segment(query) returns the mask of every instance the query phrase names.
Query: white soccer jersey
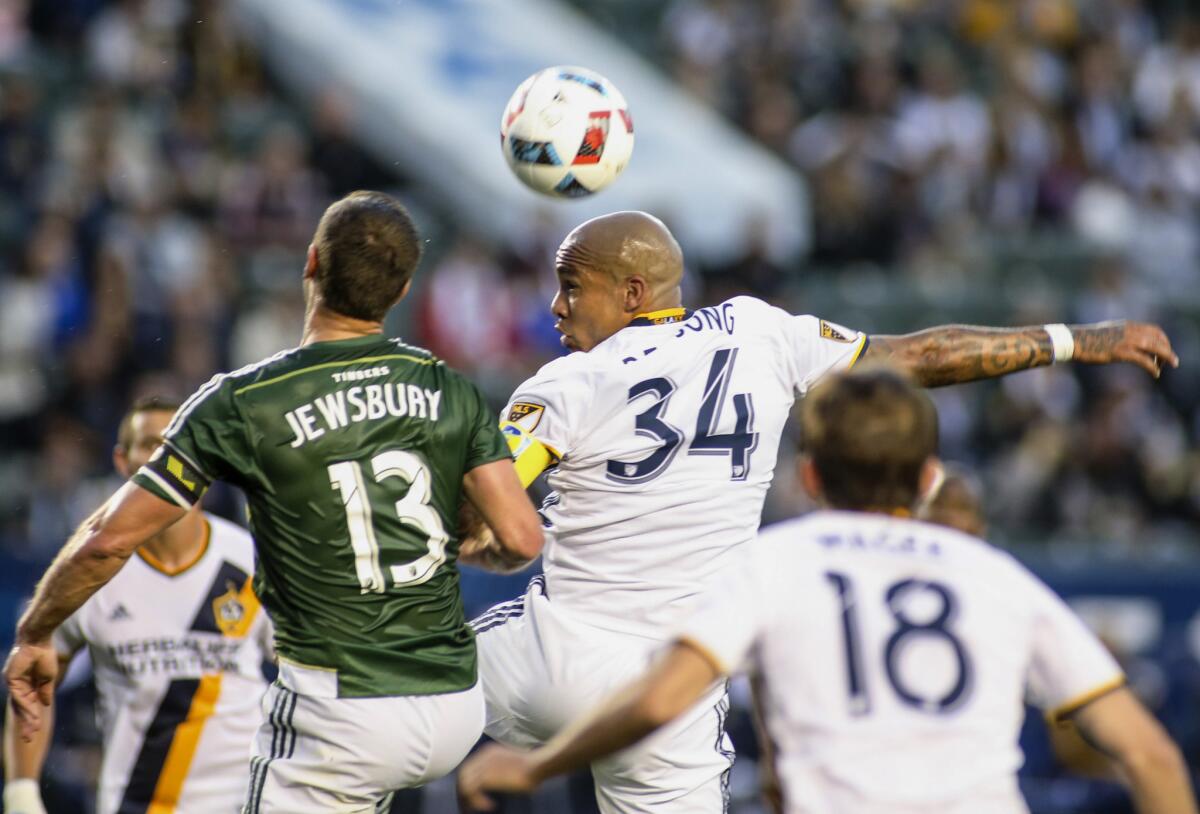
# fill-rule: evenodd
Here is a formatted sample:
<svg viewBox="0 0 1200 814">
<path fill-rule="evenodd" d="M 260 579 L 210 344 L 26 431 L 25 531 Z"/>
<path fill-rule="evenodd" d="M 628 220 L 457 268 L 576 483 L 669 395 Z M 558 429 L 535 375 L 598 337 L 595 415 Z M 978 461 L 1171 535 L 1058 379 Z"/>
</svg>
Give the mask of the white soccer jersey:
<svg viewBox="0 0 1200 814">
<path fill-rule="evenodd" d="M 206 513 L 208 539 L 198 560 L 173 574 L 141 552 L 58 629 L 53 637 L 56 649 L 66 656 L 88 647 L 99 697 L 98 717 L 103 739 L 103 757 L 96 808 L 98 814 L 145 812 L 189 814 L 233 814 L 241 809 L 249 776 L 250 747 L 261 717 L 259 702 L 266 688 L 260 667 L 271 652 L 271 626 L 251 587 L 255 556 L 250 536 L 238 526 Z"/>
<path fill-rule="evenodd" d="M 795 316 L 752 297 L 739 297 L 691 313 L 659 312 L 638 320 L 586 353 L 574 353 L 549 363 L 515 391 L 505 416 L 547 445 L 561 460 L 548 479 L 553 492 L 541 508 L 548 530 L 543 557 L 549 600 L 597 627 L 659 639 L 667 635 L 686 604 L 711 577 L 732 565 L 734 550 L 754 537 L 776 461 L 779 441 L 795 399 L 829 371 L 850 366 L 864 350 L 867 337 L 811 316 Z"/>
<path fill-rule="evenodd" d="M 725 671 L 747 671 L 764 679 L 766 726 L 776 747 L 788 814 L 852 811 L 862 814 L 902 814 L 935 811 L 945 814 L 1025 814 L 1015 775 L 1022 761 L 1018 740 L 1025 698 L 1055 716 L 1064 715 L 1124 681 L 1116 662 L 1061 599 L 1010 556 L 978 539 L 939 526 L 874 514 L 821 512 L 765 529 L 738 568 L 711 589 L 681 635 L 711 655 Z"/>
</svg>

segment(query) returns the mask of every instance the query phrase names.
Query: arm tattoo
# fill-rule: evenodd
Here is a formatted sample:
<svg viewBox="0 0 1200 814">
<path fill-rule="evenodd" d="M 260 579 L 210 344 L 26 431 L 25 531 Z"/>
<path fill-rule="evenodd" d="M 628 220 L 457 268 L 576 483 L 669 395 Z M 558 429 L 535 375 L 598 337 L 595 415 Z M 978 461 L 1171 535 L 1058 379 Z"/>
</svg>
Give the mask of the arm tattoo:
<svg viewBox="0 0 1200 814">
<path fill-rule="evenodd" d="M 1090 326 L 1086 325 L 1076 325 L 1070 326 L 1075 342 L 1075 356 L 1082 361 L 1091 361 L 1097 358 L 1107 359 L 1111 358 L 1115 348 L 1123 343 L 1126 337 L 1126 324 L 1122 323 Z"/>
<path fill-rule="evenodd" d="M 1041 327 L 1002 329 L 954 325 L 935 328 L 900 336 L 872 336 L 864 359 L 887 361 L 912 375 L 921 386 L 934 387 L 1002 376 L 1010 373 L 1051 364 L 1053 360 L 1053 349 L 1048 333 Z"/>
</svg>

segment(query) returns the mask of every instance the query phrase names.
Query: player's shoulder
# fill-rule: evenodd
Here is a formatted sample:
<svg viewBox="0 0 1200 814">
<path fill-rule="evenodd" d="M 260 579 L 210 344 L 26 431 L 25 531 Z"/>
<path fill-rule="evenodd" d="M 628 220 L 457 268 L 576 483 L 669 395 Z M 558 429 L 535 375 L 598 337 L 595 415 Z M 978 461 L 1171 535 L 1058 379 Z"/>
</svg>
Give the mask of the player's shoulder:
<svg viewBox="0 0 1200 814">
<path fill-rule="evenodd" d="M 189 418 L 194 416 L 217 417 L 229 417 L 233 411 L 233 404 L 237 396 L 261 382 L 275 379 L 284 374 L 293 364 L 301 348 L 290 348 L 258 361 L 230 371 L 217 373 L 189 396 L 178 410 L 167 431 L 168 439 Z"/>
<path fill-rule="evenodd" d="M 252 537 L 246 529 L 230 521 L 205 511 L 204 516 L 209 528 L 209 543 L 213 550 L 247 570 L 252 570 L 254 561 L 254 545 Z"/>
<path fill-rule="evenodd" d="M 217 389 L 237 393 L 250 386 L 266 381 L 272 380 L 293 370 L 302 363 L 302 347 L 295 347 L 282 350 L 272 355 L 227 372 L 217 374 L 197 392 Z"/>
<path fill-rule="evenodd" d="M 604 373 L 611 361 L 601 347 L 588 352 L 574 352 L 557 358 L 545 364 L 514 391 L 514 395 L 537 396 L 551 398 L 558 394 L 567 396 L 588 391 Z"/>
</svg>

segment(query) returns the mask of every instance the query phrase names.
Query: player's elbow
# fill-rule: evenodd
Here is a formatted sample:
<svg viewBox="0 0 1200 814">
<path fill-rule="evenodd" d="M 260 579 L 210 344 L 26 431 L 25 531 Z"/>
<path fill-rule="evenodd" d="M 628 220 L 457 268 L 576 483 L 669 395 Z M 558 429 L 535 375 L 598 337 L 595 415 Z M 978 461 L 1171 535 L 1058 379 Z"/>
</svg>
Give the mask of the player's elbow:
<svg viewBox="0 0 1200 814">
<path fill-rule="evenodd" d="M 90 527 L 80 546 L 79 553 L 86 560 L 100 563 L 114 560 L 124 562 L 137 550 L 140 539 L 128 534 L 122 534 L 105 527 L 97 521 L 94 526 Z"/>
<path fill-rule="evenodd" d="M 509 559 L 527 563 L 537 558 L 541 553 L 544 543 L 544 536 L 542 527 L 535 512 L 529 511 L 530 517 L 524 519 L 509 529 L 499 541 Z"/>
<path fill-rule="evenodd" d="M 544 533 L 539 523 L 529 528 L 523 528 L 514 548 L 514 553 L 524 560 L 531 561 L 537 558 L 541 553 L 544 543 Z"/>
</svg>

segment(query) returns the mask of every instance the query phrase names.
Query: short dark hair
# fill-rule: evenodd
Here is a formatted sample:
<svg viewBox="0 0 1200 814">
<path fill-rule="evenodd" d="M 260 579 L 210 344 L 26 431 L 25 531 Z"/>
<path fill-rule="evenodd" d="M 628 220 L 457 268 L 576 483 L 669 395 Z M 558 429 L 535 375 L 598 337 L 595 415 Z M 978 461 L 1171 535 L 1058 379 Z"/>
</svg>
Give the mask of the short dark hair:
<svg viewBox="0 0 1200 814">
<path fill-rule="evenodd" d="M 314 236 L 317 258 L 315 279 L 325 306 L 336 313 L 362 320 L 381 321 L 398 299 L 417 268 L 422 250 L 419 234 L 408 211 L 393 197 L 377 191 L 355 191 L 330 205 L 321 218 Z"/>
<path fill-rule="evenodd" d="M 925 461 L 937 452 L 937 413 L 928 397 L 898 372 L 879 367 L 835 374 L 806 397 L 802 405 L 802 448 L 812 459 L 820 477 L 826 501 L 835 508 L 858 510 L 902 507 L 912 509 L 919 496 L 921 471 Z"/>
<path fill-rule="evenodd" d="M 123 417 L 118 427 L 117 442 L 118 448 L 127 453 L 132 443 L 132 422 L 136 415 L 145 412 L 155 412 L 159 411 L 175 413 L 181 407 L 181 402 L 176 399 L 159 395 L 152 395 L 139 398 L 133 402 Z"/>
</svg>

